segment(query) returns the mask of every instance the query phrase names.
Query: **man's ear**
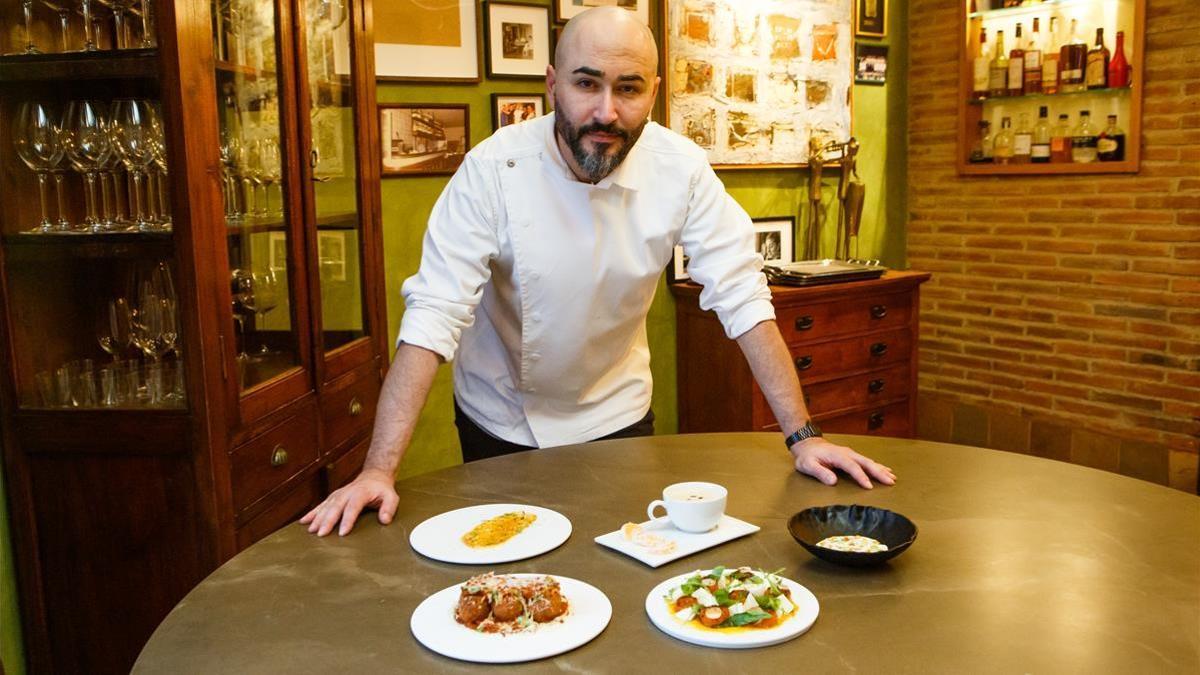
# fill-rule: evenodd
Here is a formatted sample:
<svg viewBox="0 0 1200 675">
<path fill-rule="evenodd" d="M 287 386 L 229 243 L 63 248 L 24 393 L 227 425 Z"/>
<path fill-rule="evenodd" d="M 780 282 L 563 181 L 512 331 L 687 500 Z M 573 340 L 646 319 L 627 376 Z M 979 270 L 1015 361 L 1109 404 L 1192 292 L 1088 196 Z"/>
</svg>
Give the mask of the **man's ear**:
<svg viewBox="0 0 1200 675">
<path fill-rule="evenodd" d="M 553 65 L 547 65 L 545 82 L 546 80 L 546 87 L 549 98 L 553 101 L 554 95 L 554 89 L 556 82 L 556 73 Z"/>
</svg>

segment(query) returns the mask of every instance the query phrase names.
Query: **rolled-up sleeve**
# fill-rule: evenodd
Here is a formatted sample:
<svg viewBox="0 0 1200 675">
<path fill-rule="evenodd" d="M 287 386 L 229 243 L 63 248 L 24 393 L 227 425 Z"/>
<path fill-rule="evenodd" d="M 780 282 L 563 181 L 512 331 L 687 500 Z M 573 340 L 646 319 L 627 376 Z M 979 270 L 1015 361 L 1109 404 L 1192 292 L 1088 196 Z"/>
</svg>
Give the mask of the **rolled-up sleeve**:
<svg viewBox="0 0 1200 675">
<path fill-rule="evenodd" d="M 405 308 L 397 343 L 407 343 L 434 351 L 448 361 L 454 357 L 463 330 L 472 324 L 476 308 L 491 274 L 491 261 L 497 257 L 499 250 L 494 176 L 484 162 L 469 154 L 449 182 L 432 209 L 424 239 L 420 266 L 417 274 L 407 279 L 402 286 Z"/>
<path fill-rule="evenodd" d="M 699 301 L 701 308 L 715 312 L 729 338 L 735 339 L 762 321 L 775 319 L 775 314 L 766 280 L 762 273 L 763 259 L 755 250 L 753 224 L 745 210 L 729 195 L 711 167 L 704 163 L 692 181 L 688 212 L 681 236 L 681 243 L 689 260 L 687 271 L 692 280 L 702 285 Z"/>
</svg>

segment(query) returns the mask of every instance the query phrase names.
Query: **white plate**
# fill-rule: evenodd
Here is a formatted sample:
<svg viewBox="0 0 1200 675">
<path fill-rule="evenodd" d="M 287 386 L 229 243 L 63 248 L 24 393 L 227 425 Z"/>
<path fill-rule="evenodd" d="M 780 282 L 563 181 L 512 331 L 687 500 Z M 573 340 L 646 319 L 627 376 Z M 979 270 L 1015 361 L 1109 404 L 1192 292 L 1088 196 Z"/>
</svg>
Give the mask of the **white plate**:
<svg viewBox="0 0 1200 675">
<path fill-rule="evenodd" d="M 620 530 L 596 537 L 595 542 L 630 556 L 652 567 L 656 568 L 664 564 L 743 536 L 759 531 L 760 527 L 725 514 L 713 530 L 703 533 L 688 533 L 677 529 L 664 517 L 649 521 L 640 524 L 644 531 L 676 542 L 676 549 L 666 554 L 652 553 L 644 547 L 626 539 Z"/>
<path fill-rule="evenodd" d="M 668 591 L 696 573 L 692 571 L 665 581 L 651 590 L 646 599 L 646 612 L 654 625 L 672 637 L 697 645 L 720 648 L 752 648 L 778 644 L 795 638 L 807 631 L 815 621 L 819 612 L 819 604 L 815 596 L 803 586 L 789 579 L 781 578 L 781 582 L 791 590 L 790 600 L 797 606 L 796 612 L 789 618 L 773 628 L 738 630 L 727 632 L 707 630 L 676 618 L 667 605 L 665 598 Z"/>
<path fill-rule="evenodd" d="M 566 517 L 556 511 L 536 506 L 513 504 L 489 504 L 458 509 L 429 518 L 414 528 L 409 537 L 411 547 L 422 555 L 439 561 L 460 564 L 492 564 L 522 560 L 553 550 L 568 539 L 572 531 L 572 525 Z M 536 520 L 521 532 L 504 543 L 491 547 L 472 548 L 462 542 L 461 537 L 485 520 L 514 511 L 522 511 L 536 514 Z"/>
<path fill-rule="evenodd" d="M 451 658 L 480 663 L 512 663 L 536 660 L 567 652 L 591 641 L 605 629 L 611 619 L 612 605 L 604 593 L 589 584 L 570 578 L 554 576 L 569 607 L 567 613 L 558 621 L 540 625 L 528 633 L 503 634 L 478 632 L 456 622 L 454 613 L 461 591 L 461 584 L 454 585 L 426 598 L 412 614 L 410 625 L 414 637 L 428 649 Z M 524 578 L 540 578 L 547 575 L 533 574 L 514 574 L 509 576 Z"/>
</svg>

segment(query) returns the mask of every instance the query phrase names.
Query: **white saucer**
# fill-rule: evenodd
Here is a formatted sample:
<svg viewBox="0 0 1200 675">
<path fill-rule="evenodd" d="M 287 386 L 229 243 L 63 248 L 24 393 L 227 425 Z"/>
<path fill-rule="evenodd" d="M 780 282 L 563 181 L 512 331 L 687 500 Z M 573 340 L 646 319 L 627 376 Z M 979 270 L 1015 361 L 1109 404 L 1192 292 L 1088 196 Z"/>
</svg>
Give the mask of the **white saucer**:
<svg viewBox="0 0 1200 675">
<path fill-rule="evenodd" d="M 652 553 L 648 549 L 625 538 L 620 530 L 596 537 L 595 542 L 630 556 L 654 568 L 698 552 L 753 533 L 760 530 L 759 526 L 732 517 L 725 514 L 714 529 L 704 533 L 688 533 L 677 529 L 664 517 L 649 521 L 640 524 L 644 531 L 677 543 L 675 549 L 668 553 Z"/>
</svg>

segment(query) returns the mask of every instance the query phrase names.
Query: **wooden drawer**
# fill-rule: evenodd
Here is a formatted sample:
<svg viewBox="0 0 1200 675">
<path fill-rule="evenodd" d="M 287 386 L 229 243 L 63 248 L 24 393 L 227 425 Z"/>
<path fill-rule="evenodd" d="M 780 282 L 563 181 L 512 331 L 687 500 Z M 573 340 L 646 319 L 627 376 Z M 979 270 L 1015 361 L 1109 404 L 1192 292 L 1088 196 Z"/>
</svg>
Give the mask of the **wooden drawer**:
<svg viewBox="0 0 1200 675">
<path fill-rule="evenodd" d="M 908 361 L 883 370 L 864 373 L 856 376 L 814 384 L 804 388 L 806 402 L 811 414 L 818 415 L 895 399 L 909 395 L 910 369 Z"/>
<path fill-rule="evenodd" d="M 912 339 L 910 329 L 906 327 L 886 332 L 865 335 L 838 341 L 817 344 L 792 346 L 791 351 L 794 365 L 802 383 L 815 382 L 867 369 L 873 369 L 908 361 L 911 355 Z"/>
<path fill-rule="evenodd" d="M 897 293 L 850 298 L 842 301 L 789 306 L 784 304 L 777 308 L 777 323 L 786 342 L 791 345 L 818 342 L 833 337 L 867 331 L 888 330 L 907 326 L 911 320 L 912 304 L 912 292 Z"/>
<path fill-rule="evenodd" d="M 321 394 L 322 436 L 322 447 L 324 452 L 330 452 L 372 425 L 374 419 L 381 385 L 377 364 L 373 362 L 336 380 Z"/>
<path fill-rule="evenodd" d="M 370 436 L 356 444 L 347 451 L 325 465 L 326 491 L 331 492 L 350 482 L 362 469 L 370 444 Z"/>
<path fill-rule="evenodd" d="M 898 437 L 911 437 L 911 430 L 909 426 L 909 412 L 910 400 L 906 399 L 886 406 L 869 408 L 849 413 L 825 417 L 813 415 L 824 433 L 835 433 L 862 434 Z"/>
<path fill-rule="evenodd" d="M 252 519 L 245 525 L 236 530 L 237 547 L 241 550 L 279 529 L 296 521 L 321 500 L 320 483 L 315 473 L 278 499 L 275 504 Z"/>
<path fill-rule="evenodd" d="M 234 449 L 231 457 L 234 512 L 239 513 L 272 490 L 298 474 L 318 458 L 316 419 L 309 409 L 282 422 L 261 435 Z"/>
</svg>

